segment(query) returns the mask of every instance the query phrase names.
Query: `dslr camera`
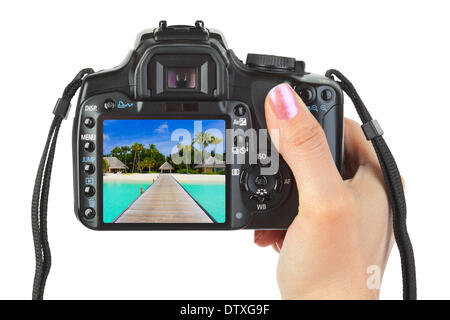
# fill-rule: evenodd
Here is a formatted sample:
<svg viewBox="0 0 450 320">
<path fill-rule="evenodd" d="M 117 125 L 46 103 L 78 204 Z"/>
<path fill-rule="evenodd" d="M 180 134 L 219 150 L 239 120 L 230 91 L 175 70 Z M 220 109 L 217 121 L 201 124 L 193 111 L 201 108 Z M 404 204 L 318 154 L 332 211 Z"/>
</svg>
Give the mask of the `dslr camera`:
<svg viewBox="0 0 450 320">
<path fill-rule="evenodd" d="M 205 28 L 202 21 L 197 21 L 194 26 L 177 25 L 169 26 L 162 20 L 158 27 L 139 34 L 134 48 L 120 66 L 91 74 L 83 80 L 77 105 L 73 128 L 73 157 L 75 208 L 76 217 L 87 227 L 98 230 L 246 229 L 286 229 L 297 214 L 299 205 L 297 185 L 288 166 L 278 154 L 267 132 L 264 108 L 264 100 L 270 89 L 281 83 L 289 83 L 300 96 L 324 130 L 336 166 L 340 171 L 343 154 L 343 94 L 338 83 L 327 77 L 306 72 L 305 63 L 294 58 L 249 53 L 244 64 L 228 47 L 221 32 Z"/>
</svg>

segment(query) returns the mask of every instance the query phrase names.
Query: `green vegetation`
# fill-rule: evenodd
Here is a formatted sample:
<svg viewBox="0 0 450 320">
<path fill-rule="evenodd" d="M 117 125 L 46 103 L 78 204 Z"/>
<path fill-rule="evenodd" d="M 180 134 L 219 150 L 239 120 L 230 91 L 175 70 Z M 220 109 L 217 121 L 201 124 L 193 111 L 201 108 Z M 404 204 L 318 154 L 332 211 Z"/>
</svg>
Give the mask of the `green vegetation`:
<svg viewBox="0 0 450 320">
<path fill-rule="evenodd" d="M 166 161 L 165 156 L 161 153 L 158 150 L 154 144 L 149 145 L 148 148 L 142 144 L 136 142 L 129 146 L 117 146 L 111 150 L 110 154 L 104 155 L 106 157 L 116 157 L 129 168 L 128 172 L 136 173 L 151 172 L 156 172 L 161 165 Z"/>
<path fill-rule="evenodd" d="M 109 169 L 109 164 L 107 160 L 105 159 L 103 159 L 103 173 L 106 173 Z"/>
<path fill-rule="evenodd" d="M 117 146 L 113 148 L 109 154 L 103 155 L 106 157 L 116 157 L 130 169 L 126 170 L 131 173 L 145 173 L 158 172 L 159 167 L 166 161 L 175 169 L 171 172 L 178 173 L 194 173 L 217 174 L 225 174 L 225 170 L 216 168 L 215 172 L 207 172 L 203 164 L 203 170 L 198 169 L 194 169 L 194 162 L 195 156 L 200 157 L 205 155 L 201 158 L 206 159 L 211 156 L 221 160 L 225 158 L 225 154 L 217 154 L 213 151 L 207 153 L 206 148 L 211 145 L 216 145 L 222 143 L 223 139 L 215 137 L 208 133 L 200 132 L 192 139 L 191 144 L 177 144 L 178 154 L 174 154 L 167 158 L 158 150 L 154 144 L 150 144 L 148 148 L 144 145 L 136 142 L 129 146 Z M 181 164 L 175 164 L 171 159 L 176 155 L 181 159 Z M 105 172 L 110 168 L 105 165 L 106 160 L 105 159 L 103 167 Z M 196 148 L 196 144 L 200 149 Z"/>
<path fill-rule="evenodd" d="M 194 169 L 190 169 L 188 172 L 186 169 L 179 169 L 175 172 L 178 173 L 184 174 L 188 173 L 190 174 L 194 174 L 198 173 L 198 170 Z"/>
</svg>

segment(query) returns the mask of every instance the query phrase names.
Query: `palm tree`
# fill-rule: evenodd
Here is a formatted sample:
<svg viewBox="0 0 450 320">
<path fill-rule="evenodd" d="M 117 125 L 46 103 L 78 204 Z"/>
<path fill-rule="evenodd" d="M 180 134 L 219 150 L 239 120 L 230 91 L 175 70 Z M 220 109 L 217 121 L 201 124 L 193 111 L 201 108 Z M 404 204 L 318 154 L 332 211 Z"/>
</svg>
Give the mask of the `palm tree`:
<svg viewBox="0 0 450 320">
<path fill-rule="evenodd" d="M 130 148 L 133 153 L 134 151 L 133 167 L 132 172 L 134 172 L 135 166 L 136 168 L 140 161 L 140 154 L 144 147 L 143 145 L 136 142 L 133 144 L 132 144 Z"/>
<path fill-rule="evenodd" d="M 152 158 L 149 159 L 150 164 L 149 169 L 149 174 L 151 170 L 156 164 L 156 159 Z"/>
<path fill-rule="evenodd" d="M 211 141 L 212 135 L 206 132 L 198 132 L 195 136 L 193 142 L 193 143 L 197 143 L 200 145 L 201 149 L 202 158 L 203 166 L 205 166 L 204 151 L 207 147 Z"/>
<path fill-rule="evenodd" d="M 111 152 L 110 151 L 112 157 L 119 157 L 119 156 L 121 153 L 121 149 L 118 147 L 116 147 L 112 149 Z"/>
<path fill-rule="evenodd" d="M 149 174 L 150 172 L 151 167 L 152 165 L 152 161 L 148 158 L 143 159 L 145 160 L 140 161 L 138 166 L 142 174 L 142 170 L 145 168 L 148 168 L 149 170 Z"/>
<path fill-rule="evenodd" d="M 224 139 L 213 136 L 212 135 L 211 140 L 209 143 L 211 145 L 217 146 L 217 145 L 222 143 L 223 140 Z M 211 157 L 216 158 L 216 149 L 214 146 L 214 149 L 210 151 Z M 218 159 L 223 161 L 223 156 L 222 159 Z"/>
<path fill-rule="evenodd" d="M 212 136 L 211 141 L 209 143 L 212 145 L 217 145 L 223 142 L 223 139 L 222 139 L 218 137 Z"/>
<path fill-rule="evenodd" d="M 124 156 L 122 160 L 126 166 L 127 161 L 127 157 L 129 150 L 130 152 L 130 147 L 128 146 L 124 146 L 120 147 L 120 148 L 122 155 L 123 156 Z"/>
<path fill-rule="evenodd" d="M 157 161 L 156 159 L 159 152 L 155 145 L 154 144 L 150 144 L 149 146 L 150 160 L 152 164 L 151 163 L 151 168 L 148 169 L 151 170 L 156 163 Z"/>
<path fill-rule="evenodd" d="M 223 139 L 222 139 L 218 137 L 212 136 L 212 138 L 210 142 L 211 145 L 217 145 L 223 142 Z M 211 151 L 211 156 L 214 157 L 215 157 L 215 147 L 214 150 Z"/>
<path fill-rule="evenodd" d="M 183 145 L 180 143 L 178 143 L 177 146 L 178 150 L 182 153 L 184 163 L 186 164 L 186 173 L 189 173 L 189 165 L 191 161 L 191 156 L 192 146 L 188 144 L 189 145 Z"/>
</svg>

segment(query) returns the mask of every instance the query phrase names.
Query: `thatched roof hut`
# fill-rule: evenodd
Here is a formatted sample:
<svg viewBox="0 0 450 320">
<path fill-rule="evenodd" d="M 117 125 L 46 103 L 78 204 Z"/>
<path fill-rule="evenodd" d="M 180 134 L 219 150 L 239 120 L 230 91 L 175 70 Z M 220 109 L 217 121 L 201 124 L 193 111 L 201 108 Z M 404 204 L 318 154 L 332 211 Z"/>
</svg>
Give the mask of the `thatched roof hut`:
<svg viewBox="0 0 450 320">
<path fill-rule="evenodd" d="M 124 171 L 128 169 L 129 169 L 126 165 L 121 162 L 118 158 L 114 157 L 104 157 L 104 159 L 108 162 L 109 166 L 108 168 L 108 172 L 115 172 Z"/>
<path fill-rule="evenodd" d="M 159 169 L 161 172 L 162 173 L 167 173 L 167 172 L 171 173 L 173 169 L 174 169 L 172 165 L 170 165 L 166 160 L 159 168 Z"/>
</svg>

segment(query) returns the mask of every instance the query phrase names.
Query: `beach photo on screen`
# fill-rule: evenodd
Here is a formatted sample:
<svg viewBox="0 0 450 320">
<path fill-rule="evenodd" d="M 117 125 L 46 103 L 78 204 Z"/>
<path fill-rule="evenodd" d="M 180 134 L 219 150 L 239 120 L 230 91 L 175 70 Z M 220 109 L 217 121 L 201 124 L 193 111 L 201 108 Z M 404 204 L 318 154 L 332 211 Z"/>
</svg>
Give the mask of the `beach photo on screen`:
<svg viewBox="0 0 450 320">
<path fill-rule="evenodd" d="M 221 119 L 203 120 L 146 119 L 142 120 L 108 119 L 103 121 L 103 223 L 226 223 L 225 152 L 225 121 Z"/>
</svg>

